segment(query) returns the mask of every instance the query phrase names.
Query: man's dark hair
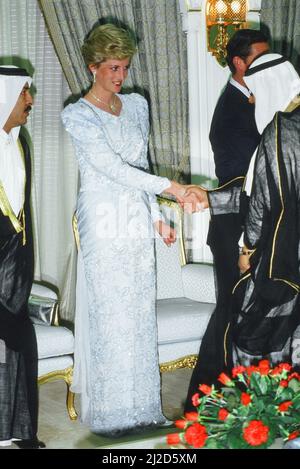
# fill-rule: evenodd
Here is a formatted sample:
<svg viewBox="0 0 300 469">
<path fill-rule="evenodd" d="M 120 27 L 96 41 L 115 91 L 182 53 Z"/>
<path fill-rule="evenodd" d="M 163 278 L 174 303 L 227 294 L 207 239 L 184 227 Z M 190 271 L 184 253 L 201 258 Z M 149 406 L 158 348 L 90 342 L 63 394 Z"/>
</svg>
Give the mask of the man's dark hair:
<svg viewBox="0 0 300 469">
<path fill-rule="evenodd" d="M 251 54 L 251 48 L 252 44 L 257 43 L 268 42 L 268 38 L 264 33 L 259 30 L 245 29 L 241 29 L 236 32 L 228 42 L 226 49 L 227 51 L 226 60 L 231 72 L 235 73 L 236 70 L 233 64 L 233 59 L 236 55 L 244 60 Z"/>
</svg>

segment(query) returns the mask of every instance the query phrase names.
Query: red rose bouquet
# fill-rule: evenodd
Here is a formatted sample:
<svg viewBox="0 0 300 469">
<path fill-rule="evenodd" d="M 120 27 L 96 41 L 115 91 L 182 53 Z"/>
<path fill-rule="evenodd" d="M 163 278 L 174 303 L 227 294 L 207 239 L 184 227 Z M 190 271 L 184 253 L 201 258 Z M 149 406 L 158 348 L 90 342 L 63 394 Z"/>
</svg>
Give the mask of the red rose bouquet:
<svg viewBox="0 0 300 469">
<path fill-rule="evenodd" d="M 167 435 L 168 445 L 183 444 L 188 448 L 235 449 L 261 449 L 269 447 L 277 437 L 281 437 L 285 440 L 290 440 L 300 436 L 300 374 L 293 372 L 292 367 L 287 363 L 282 363 L 272 369 L 268 360 L 261 360 L 257 366 L 238 366 L 232 369 L 232 377 L 222 372 L 218 379 L 225 386 L 220 389 L 203 384 L 199 385 L 199 393 L 194 394 L 192 399 L 195 407 L 195 412 L 186 413 L 184 418 L 175 422 L 176 427 L 183 431 Z"/>
</svg>

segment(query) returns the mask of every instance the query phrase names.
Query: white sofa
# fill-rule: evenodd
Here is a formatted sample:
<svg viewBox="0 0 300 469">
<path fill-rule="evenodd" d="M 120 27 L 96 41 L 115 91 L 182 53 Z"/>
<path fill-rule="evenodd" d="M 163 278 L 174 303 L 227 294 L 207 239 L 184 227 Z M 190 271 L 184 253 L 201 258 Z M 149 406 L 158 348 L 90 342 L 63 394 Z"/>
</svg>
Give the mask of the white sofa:
<svg viewBox="0 0 300 469">
<path fill-rule="evenodd" d="M 215 291 L 213 266 L 206 264 L 187 264 L 186 259 L 183 232 L 183 217 L 182 210 L 176 202 L 166 199 L 158 198 L 165 219 L 175 225 L 177 233 L 177 241 L 171 247 L 167 247 L 160 238 L 156 239 L 157 277 L 157 312 L 159 356 L 160 368 L 162 372 L 169 371 L 185 367 L 192 368 L 195 364 L 201 341 L 211 315 L 215 307 Z"/>
</svg>

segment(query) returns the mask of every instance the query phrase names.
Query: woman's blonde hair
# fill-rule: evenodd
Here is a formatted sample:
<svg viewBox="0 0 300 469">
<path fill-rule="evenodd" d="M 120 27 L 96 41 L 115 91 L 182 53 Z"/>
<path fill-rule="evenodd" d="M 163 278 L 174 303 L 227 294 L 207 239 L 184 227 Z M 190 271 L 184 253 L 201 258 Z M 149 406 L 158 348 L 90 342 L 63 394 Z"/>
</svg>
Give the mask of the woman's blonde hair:
<svg viewBox="0 0 300 469">
<path fill-rule="evenodd" d="M 97 27 L 92 31 L 84 42 L 81 50 L 83 55 L 84 60 L 87 66 L 93 64 L 99 64 L 108 59 L 116 59 L 121 60 L 127 58 L 131 59 L 136 51 L 136 44 L 134 39 L 128 31 L 113 24 L 105 24 Z"/>
</svg>

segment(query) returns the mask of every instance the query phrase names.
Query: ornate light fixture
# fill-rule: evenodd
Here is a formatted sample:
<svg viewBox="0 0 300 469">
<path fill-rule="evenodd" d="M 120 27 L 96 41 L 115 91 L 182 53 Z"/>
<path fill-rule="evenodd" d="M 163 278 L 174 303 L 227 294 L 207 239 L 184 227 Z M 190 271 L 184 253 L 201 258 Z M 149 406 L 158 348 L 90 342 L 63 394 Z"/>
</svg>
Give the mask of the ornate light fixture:
<svg viewBox="0 0 300 469">
<path fill-rule="evenodd" d="M 246 22 L 247 4 L 247 0 L 208 0 L 206 4 L 206 17 L 207 31 L 208 49 L 216 58 L 221 65 L 225 67 L 226 63 L 225 57 L 226 55 L 226 46 L 229 39 L 237 29 L 244 27 Z"/>
</svg>

